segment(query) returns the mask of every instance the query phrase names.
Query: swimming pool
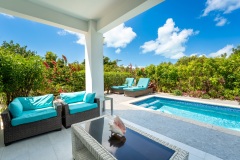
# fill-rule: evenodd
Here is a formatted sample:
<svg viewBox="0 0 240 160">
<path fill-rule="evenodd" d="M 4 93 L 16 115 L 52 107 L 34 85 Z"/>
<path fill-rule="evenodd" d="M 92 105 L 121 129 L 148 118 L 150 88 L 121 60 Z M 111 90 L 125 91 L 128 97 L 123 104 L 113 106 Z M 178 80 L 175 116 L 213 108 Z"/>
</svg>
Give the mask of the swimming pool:
<svg viewBox="0 0 240 160">
<path fill-rule="evenodd" d="M 174 115 L 186 118 L 191 119 L 210 124 L 238 131 L 240 131 L 240 109 L 228 107 L 219 106 L 215 105 L 192 102 L 167 98 L 157 97 L 152 97 L 143 100 L 131 103 L 132 104 L 137 106 L 151 109 L 156 111 Z"/>
</svg>

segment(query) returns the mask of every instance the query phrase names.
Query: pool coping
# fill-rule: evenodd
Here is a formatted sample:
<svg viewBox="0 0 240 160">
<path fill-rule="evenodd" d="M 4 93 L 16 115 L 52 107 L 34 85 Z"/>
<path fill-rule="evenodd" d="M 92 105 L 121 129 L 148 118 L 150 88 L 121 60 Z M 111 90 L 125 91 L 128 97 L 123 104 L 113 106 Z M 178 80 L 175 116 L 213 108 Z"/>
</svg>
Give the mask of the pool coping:
<svg viewBox="0 0 240 160">
<path fill-rule="evenodd" d="M 240 109 L 240 106 L 230 104 L 230 105 L 223 104 L 219 103 L 211 102 L 205 102 L 197 100 L 194 99 L 194 100 L 187 99 L 183 97 L 178 97 L 163 95 L 155 94 L 151 94 L 153 95 L 149 95 L 142 97 L 136 98 L 136 99 L 120 103 L 129 107 L 136 109 L 144 110 L 150 112 L 161 115 L 166 117 L 171 118 L 178 120 L 179 120 L 193 124 L 203 127 L 204 127 L 218 131 L 240 137 L 240 132 L 238 131 L 233 130 L 217 126 L 202 122 L 195 120 L 182 117 L 161 112 L 157 112 L 153 110 L 148 108 L 138 107 L 135 105 L 131 104 L 131 103 L 143 100 L 149 98 L 153 97 L 168 98 L 176 100 L 179 100 L 191 102 L 195 102 L 205 104 L 215 105 L 229 108 L 233 108 Z"/>
</svg>

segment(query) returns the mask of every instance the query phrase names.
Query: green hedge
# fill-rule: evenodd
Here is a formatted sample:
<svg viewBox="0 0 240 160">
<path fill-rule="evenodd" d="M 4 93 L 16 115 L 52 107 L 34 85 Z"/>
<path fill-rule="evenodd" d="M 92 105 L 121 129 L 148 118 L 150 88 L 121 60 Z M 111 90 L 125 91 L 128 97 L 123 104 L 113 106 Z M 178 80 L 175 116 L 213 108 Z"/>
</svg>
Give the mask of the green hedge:
<svg viewBox="0 0 240 160">
<path fill-rule="evenodd" d="M 42 88 L 43 84 L 43 71 L 42 60 L 40 57 L 36 56 L 30 56 L 25 58 L 21 55 L 20 54 L 8 53 L 5 51 L 1 49 L 0 52 L 0 74 L 2 86 L 0 87 L 2 90 L 6 95 L 6 102 L 7 104 L 11 101 L 16 97 L 21 96 L 27 96 L 32 92 L 34 92 Z"/>
<path fill-rule="evenodd" d="M 104 90 L 108 92 L 107 93 L 109 92 L 112 86 L 116 86 L 124 84 L 125 81 L 127 77 L 131 77 L 130 73 L 124 72 L 105 72 L 104 75 Z"/>
</svg>

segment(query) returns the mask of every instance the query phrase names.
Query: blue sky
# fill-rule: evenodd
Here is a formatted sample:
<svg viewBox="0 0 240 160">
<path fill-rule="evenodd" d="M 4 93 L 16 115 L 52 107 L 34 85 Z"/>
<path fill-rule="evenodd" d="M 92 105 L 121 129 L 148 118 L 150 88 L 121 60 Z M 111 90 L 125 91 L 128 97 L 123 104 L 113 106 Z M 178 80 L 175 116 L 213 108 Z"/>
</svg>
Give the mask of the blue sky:
<svg viewBox="0 0 240 160">
<path fill-rule="evenodd" d="M 221 55 L 223 53 L 231 54 L 231 49 L 240 45 L 240 0 L 184 0 L 180 1 L 172 0 L 167 0 L 157 6 L 118 26 L 104 35 L 105 39 L 104 51 L 104 55 L 109 57 L 113 60 L 118 59 L 122 61 L 118 63 L 126 66 L 130 64 L 140 66 L 147 66 L 151 64 L 157 65 L 162 62 L 170 62 L 175 63 L 177 59 L 183 56 L 190 56 L 192 55 L 214 57 Z M 52 51 L 60 57 L 64 54 L 68 58 L 69 62 L 77 61 L 82 62 L 84 58 L 84 36 L 80 34 L 31 21 L 3 14 L 0 14 L 0 43 L 11 40 L 22 45 L 27 45 L 28 49 L 36 51 L 39 55 L 44 56 L 47 51 Z"/>
</svg>

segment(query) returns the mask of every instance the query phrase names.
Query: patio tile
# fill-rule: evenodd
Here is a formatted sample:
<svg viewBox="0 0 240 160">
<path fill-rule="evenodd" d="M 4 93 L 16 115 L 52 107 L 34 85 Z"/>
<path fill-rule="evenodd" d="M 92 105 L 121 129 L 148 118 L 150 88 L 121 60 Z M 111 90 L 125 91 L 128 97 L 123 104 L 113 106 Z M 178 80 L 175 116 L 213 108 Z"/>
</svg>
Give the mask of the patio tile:
<svg viewBox="0 0 240 160">
<path fill-rule="evenodd" d="M 57 160 L 57 157 L 52 146 L 53 145 L 47 145 L 49 146 L 41 147 L 41 149 L 37 147 L 38 148 L 29 148 L 29 154 L 30 160 L 34 160 L 32 159 L 37 160 Z"/>
<path fill-rule="evenodd" d="M 49 159 L 53 160 L 57 159 L 57 157 L 51 144 L 48 134 L 44 134 L 44 135 L 39 136 L 31 138 L 32 139 L 27 139 L 28 145 L 29 155 L 30 159 L 39 160 L 44 160 Z"/>
<path fill-rule="evenodd" d="M 41 135 L 30 138 L 25 140 L 28 144 L 29 151 L 34 150 L 41 150 L 41 149 L 46 147 L 47 146 L 51 146 L 51 144 L 48 134 L 43 134 L 45 135 Z"/>
<path fill-rule="evenodd" d="M 204 159 L 205 160 L 222 160 L 222 159 L 207 153 L 206 154 L 206 155 Z"/>
<path fill-rule="evenodd" d="M 2 148 L 4 147 L 0 148 L 0 158 L 1 160 L 2 153 L 4 148 Z"/>
<path fill-rule="evenodd" d="M 54 145 L 53 144 L 53 148 L 57 157 L 58 160 L 70 160 L 70 159 L 72 160 L 72 145 L 71 140 L 67 140 L 69 141 L 63 141 L 62 143 L 58 143 Z"/>
<path fill-rule="evenodd" d="M 196 156 L 192 154 L 189 154 L 189 159 L 187 160 L 204 160 L 204 158 L 201 158 Z"/>
<path fill-rule="evenodd" d="M 29 160 L 29 153 L 27 148 L 27 144 L 26 141 L 18 141 L 20 142 L 15 142 L 15 143 L 3 148 L 1 160 Z"/>
<path fill-rule="evenodd" d="M 60 131 L 58 131 L 49 133 L 48 136 L 52 145 L 58 144 L 63 142 L 61 141 L 71 141 L 71 135 L 70 135 L 64 130 Z"/>
<path fill-rule="evenodd" d="M 64 132 L 71 137 L 71 128 L 67 128 L 69 129 L 64 129 Z"/>
</svg>

